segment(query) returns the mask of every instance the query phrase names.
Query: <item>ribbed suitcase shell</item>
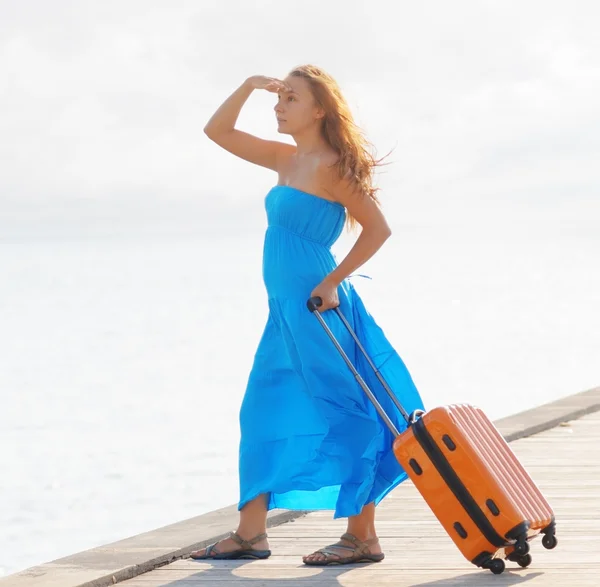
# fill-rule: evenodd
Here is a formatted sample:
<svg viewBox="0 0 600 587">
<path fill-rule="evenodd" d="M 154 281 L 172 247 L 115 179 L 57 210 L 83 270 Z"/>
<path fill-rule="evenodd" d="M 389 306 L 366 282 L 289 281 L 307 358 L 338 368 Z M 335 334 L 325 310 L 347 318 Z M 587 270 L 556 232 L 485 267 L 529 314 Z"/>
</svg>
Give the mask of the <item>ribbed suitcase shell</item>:
<svg viewBox="0 0 600 587">
<path fill-rule="evenodd" d="M 500 433 L 481 409 L 468 405 L 451 405 L 433 409 L 422 416 L 419 428 L 414 424 L 396 438 L 394 445 L 394 453 L 440 522 L 466 558 L 475 564 L 514 544 L 519 537 L 530 538 L 554 523 L 554 515 L 548 503 Z M 462 503 L 419 441 L 423 427 L 477 506 Z M 492 542 L 474 521 L 473 517 L 481 514 L 499 536 Z"/>
</svg>

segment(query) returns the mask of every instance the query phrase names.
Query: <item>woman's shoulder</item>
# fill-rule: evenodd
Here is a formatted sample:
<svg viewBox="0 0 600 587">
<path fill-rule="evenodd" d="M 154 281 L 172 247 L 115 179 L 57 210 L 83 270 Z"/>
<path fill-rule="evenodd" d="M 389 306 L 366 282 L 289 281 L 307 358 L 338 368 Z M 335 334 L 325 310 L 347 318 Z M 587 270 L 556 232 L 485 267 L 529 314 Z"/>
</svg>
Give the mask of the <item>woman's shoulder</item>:
<svg viewBox="0 0 600 587">
<path fill-rule="evenodd" d="M 315 169 L 316 174 L 325 182 L 329 184 L 335 184 L 339 179 L 339 171 L 338 167 L 339 159 L 339 155 L 334 152 L 326 152 L 321 155 Z"/>
</svg>

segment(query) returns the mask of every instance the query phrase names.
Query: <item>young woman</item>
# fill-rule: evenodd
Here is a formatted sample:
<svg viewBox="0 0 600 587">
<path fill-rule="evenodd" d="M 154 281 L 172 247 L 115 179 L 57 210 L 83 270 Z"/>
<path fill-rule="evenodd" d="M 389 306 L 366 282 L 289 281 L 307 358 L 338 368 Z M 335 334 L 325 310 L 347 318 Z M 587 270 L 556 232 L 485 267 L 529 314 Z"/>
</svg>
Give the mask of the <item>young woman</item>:
<svg viewBox="0 0 600 587">
<path fill-rule="evenodd" d="M 356 367 L 400 430 L 407 428 L 337 315 L 326 311 L 339 306 L 379 370 L 409 412 L 424 407 L 405 365 L 346 278 L 375 254 L 391 234 L 372 185 L 373 170 L 376 165 L 335 81 L 319 67 L 307 65 L 295 69 L 283 80 L 260 76 L 249 77 L 219 108 L 203 130 L 212 141 L 237 156 L 278 173 L 278 181 L 265 198 L 268 226 L 264 242 L 263 277 L 268 296 L 269 316 L 254 359 L 240 413 L 241 437 L 239 460 L 240 492 L 238 529 L 230 537 L 192 554 L 193 559 L 267 558 L 270 554 L 266 532 L 267 511 L 275 507 L 296 510 L 334 510 L 334 518 L 348 517 L 347 531 L 338 542 L 302 558 L 305 564 L 318 565 L 381 561 L 384 557 L 375 530 L 375 508 L 381 499 L 407 477 L 390 450 L 394 440 L 306 302 L 313 295 L 323 299 L 319 311 Z M 253 90 L 262 89 L 278 94 L 275 110 L 279 133 L 291 135 L 295 144 L 263 140 L 234 128 L 241 109 Z M 345 259 L 338 264 L 330 250 L 345 225 L 352 227 L 359 223 L 363 230 Z"/>
</svg>

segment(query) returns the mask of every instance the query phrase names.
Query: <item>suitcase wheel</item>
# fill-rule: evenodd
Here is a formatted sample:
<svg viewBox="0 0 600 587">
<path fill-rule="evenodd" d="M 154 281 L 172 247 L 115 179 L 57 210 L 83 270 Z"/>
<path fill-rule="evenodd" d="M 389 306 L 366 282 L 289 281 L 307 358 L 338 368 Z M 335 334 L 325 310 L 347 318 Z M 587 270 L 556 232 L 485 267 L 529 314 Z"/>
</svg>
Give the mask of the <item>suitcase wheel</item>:
<svg viewBox="0 0 600 587">
<path fill-rule="evenodd" d="M 530 566 L 532 562 L 532 558 L 530 554 L 528 554 L 517 558 L 516 563 L 520 566 L 524 568 Z"/>
<path fill-rule="evenodd" d="M 543 546 L 547 549 L 554 549 L 557 545 L 558 542 L 556 536 L 553 534 L 545 534 L 543 538 L 542 537 L 542 542 Z"/>
<path fill-rule="evenodd" d="M 484 566 L 483 564 L 484 568 L 489 568 L 493 574 L 497 574 L 498 575 L 503 573 L 505 569 L 505 565 L 504 561 L 500 558 L 495 558 L 490 560 Z"/>
<path fill-rule="evenodd" d="M 519 555 L 513 552 L 506 557 L 508 561 L 516 562 L 520 566 L 524 568 L 530 566 L 532 562 L 532 558 L 530 554 Z"/>
<path fill-rule="evenodd" d="M 524 556 L 528 554 L 530 550 L 530 545 L 527 541 L 527 537 L 528 536 L 524 535 L 519 538 L 514 546 L 514 553 L 519 556 Z"/>
</svg>

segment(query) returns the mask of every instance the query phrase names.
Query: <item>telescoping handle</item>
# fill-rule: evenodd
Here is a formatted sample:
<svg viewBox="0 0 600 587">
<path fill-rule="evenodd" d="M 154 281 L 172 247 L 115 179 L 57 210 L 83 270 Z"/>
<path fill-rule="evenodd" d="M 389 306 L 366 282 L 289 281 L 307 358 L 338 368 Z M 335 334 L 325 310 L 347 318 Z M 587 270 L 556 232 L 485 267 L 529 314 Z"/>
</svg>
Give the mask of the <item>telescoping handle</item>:
<svg viewBox="0 0 600 587">
<path fill-rule="evenodd" d="M 389 417 L 373 393 L 369 388 L 348 357 L 321 315 L 318 309 L 322 304 L 322 299 L 317 296 L 309 298 L 307 302 L 308 309 L 315 315 L 338 350 L 359 384 L 370 400 L 394 436 L 398 436 L 399 432 L 395 425 Z M 407 413 L 398 399 L 389 387 L 387 383 L 368 355 L 354 331 L 345 317 L 337 306 L 334 310 L 340 318 L 361 351 L 380 382 L 398 409 L 408 425 L 413 424 L 424 412 L 421 410 L 416 410 L 410 415 Z"/>
</svg>

